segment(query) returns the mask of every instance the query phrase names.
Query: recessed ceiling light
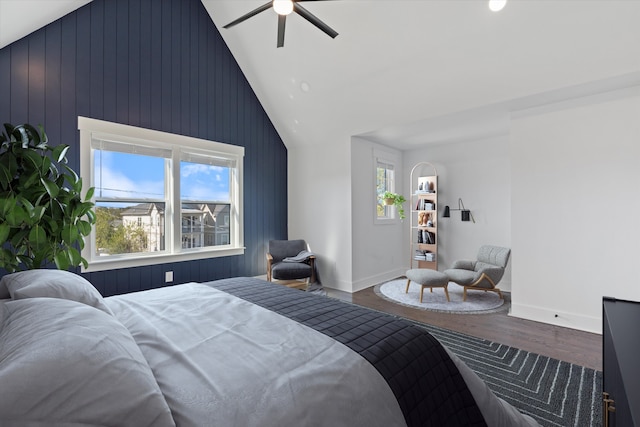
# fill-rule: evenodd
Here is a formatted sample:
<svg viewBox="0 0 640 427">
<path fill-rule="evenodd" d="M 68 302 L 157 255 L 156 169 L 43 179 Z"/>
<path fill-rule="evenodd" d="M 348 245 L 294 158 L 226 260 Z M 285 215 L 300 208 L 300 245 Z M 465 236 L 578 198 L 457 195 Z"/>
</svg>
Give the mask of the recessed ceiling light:
<svg viewBox="0 0 640 427">
<path fill-rule="evenodd" d="M 501 10 L 505 7 L 507 0 L 489 0 L 489 7 L 491 11 L 496 12 L 500 11 Z"/>
<path fill-rule="evenodd" d="M 303 80 L 300 84 L 300 89 L 304 92 L 309 92 L 310 90 L 310 86 L 308 82 L 304 81 Z"/>
</svg>

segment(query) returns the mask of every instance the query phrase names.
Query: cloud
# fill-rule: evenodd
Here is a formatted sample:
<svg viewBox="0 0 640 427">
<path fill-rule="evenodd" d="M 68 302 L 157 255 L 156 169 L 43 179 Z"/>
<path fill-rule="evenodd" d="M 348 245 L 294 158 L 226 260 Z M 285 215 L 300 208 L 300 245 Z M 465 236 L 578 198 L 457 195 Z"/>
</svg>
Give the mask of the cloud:
<svg viewBox="0 0 640 427">
<path fill-rule="evenodd" d="M 200 174 L 209 175 L 215 172 L 221 172 L 225 169 L 223 167 L 194 163 L 181 162 L 181 177 L 185 178 L 195 174 Z"/>
<path fill-rule="evenodd" d="M 103 152 L 102 165 L 96 170 L 95 185 L 96 188 L 95 193 L 96 198 L 122 198 L 145 199 L 164 199 L 164 180 L 134 180 L 126 175 L 127 171 L 120 163 L 119 170 L 111 165 L 113 158 L 108 152 Z"/>
</svg>

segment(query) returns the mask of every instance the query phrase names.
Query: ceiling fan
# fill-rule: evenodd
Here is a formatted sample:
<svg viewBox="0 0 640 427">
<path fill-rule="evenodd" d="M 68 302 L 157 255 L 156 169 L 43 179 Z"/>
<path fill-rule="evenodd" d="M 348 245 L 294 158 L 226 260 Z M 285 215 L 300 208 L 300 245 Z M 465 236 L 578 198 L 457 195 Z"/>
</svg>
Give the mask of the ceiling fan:
<svg viewBox="0 0 640 427">
<path fill-rule="evenodd" d="M 278 24 L 277 47 L 282 47 L 284 44 L 284 39 L 286 18 L 291 12 L 295 12 L 317 27 L 332 38 L 336 37 L 338 33 L 298 3 L 311 0 L 272 0 L 224 26 L 225 29 L 232 27 L 260 13 L 273 7 L 278 15 Z"/>
</svg>

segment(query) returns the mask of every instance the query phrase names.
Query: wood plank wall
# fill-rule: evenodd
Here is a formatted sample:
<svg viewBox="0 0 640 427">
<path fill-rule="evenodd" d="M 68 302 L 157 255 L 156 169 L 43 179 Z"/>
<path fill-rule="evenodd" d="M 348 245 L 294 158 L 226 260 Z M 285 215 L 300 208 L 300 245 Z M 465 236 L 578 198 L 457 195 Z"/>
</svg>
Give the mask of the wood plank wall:
<svg viewBox="0 0 640 427">
<path fill-rule="evenodd" d="M 245 147 L 244 174 L 244 217 L 245 255 L 85 274 L 104 296 L 164 286 L 164 272 L 174 271 L 174 283 L 211 280 L 235 276 L 252 276 L 266 273 L 265 253 L 269 239 L 287 239 L 287 150 L 202 4 L 200 0 L 95 0 L 89 4 L 18 41 L 0 50 L 0 122 L 43 124 L 52 144 L 63 143 L 71 145 L 68 157 L 72 168 L 79 170 L 79 135 L 77 129 L 77 116 L 83 116 L 238 145 Z"/>
</svg>

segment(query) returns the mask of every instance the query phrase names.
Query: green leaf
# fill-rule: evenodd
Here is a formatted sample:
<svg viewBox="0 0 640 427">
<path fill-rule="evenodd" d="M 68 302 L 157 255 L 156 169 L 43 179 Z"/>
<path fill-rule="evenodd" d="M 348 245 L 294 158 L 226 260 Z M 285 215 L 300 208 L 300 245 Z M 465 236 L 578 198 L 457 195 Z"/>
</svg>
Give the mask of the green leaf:
<svg viewBox="0 0 640 427">
<path fill-rule="evenodd" d="M 88 220 L 91 224 L 95 224 L 96 222 L 96 215 L 94 211 L 91 210 L 87 212 L 86 215 L 88 219 Z"/>
<path fill-rule="evenodd" d="M 5 270 L 10 273 L 15 272 L 20 262 L 17 256 L 10 250 L 5 248 L 0 251 L 0 260 L 1 264 Z"/>
<path fill-rule="evenodd" d="M 53 220 L 47 219 L 47 221 L 49 228 L 53 234 L 57 234 L 60 228 L 60 226 L 57 221 Z"/>
<path fill-rule="evenodd" d="M 53 148 L 52 157 L 58 162 L 62 162 L 66 155 L 69 149 L 69 145 L 62 144 Z"/>
<path fill-rule="evenodd" d="M 93 198 L 95 190 L 95 187 L 90 187 L 87 191 L 86 195 L 84 200 L 88 202 L 89 201 Z"/>
<path fill-rule="evenodd" d="M 77 249 L 73 247 L 69 247 L 68 251 L 71 264 L 71 265 L 76 266 L 78 266 L 81 262 L 82 258 L 80 253 Z"/>
<path fill-rule="evenodd" d="M 70 246 L 71 245 L 76 242 L 79 237 L 78 230 L 75 226 L 71 225 L 65 225 L 63 228 L 61 233 L 63 242 Z"/>
<path fill-rule="evenodd" d="M 39 175 L 35 174 L 33 174 L 27 177 L 27 178 L 22 185 L 23 185 L 23 188 L 29 188 L 39 181 Z"/>
<path fill-rule="evenodd" d="M 46 175 L 51 174 L 53 178 L 57 177 L 57 173 L 53 173 L 50 169 L 52 165 L 52 164 L 51 160 L 47 157 L 43 157 L 42 159 L 41 172 L 43 176 L 48 176 Z"/>
<path fill-rule="evenodd" d="M 20 127 L 25 130 L 24 134 L 29 138 L 29 142 L 32 142 L 35 146 L 47 141 L 42 141 L 39 131 L 33 126 L 29 124 L 25 124 Z"/>
<path fill-rule="evenodd" d="M 14 207 L 16 203 L 15 201 L 15 197 L 11 196 L 9 196 L 5 198 L 0 198 L 0 217 L 5 217 Z"/>
<path fill-rule="evenodd" d="M 21 225 L 19 221 L 16 217 L 16 209 L 12 209 L 8 211 L 7 211 L 5 215 L 5 220 L 9 225 L 13 227 L 17 227 Z"/>
<path fill-rule="evenodd" d="M 0 242 L 6 242 L 9 236 L 11 229 L 11 228 L 8 224 L 4 223 L 0 223 Z"/>
<path fill-rule="evenodd" d="M 56 265 L 57 268 L 61 270 L 67 270 L 69 267 L 69 260 L 66 252 L 62 251 L 59 251 L 55 253 L 54 257 L 54 261 Z"/>
<path fill-rule="evenodd" d="M 43 217 L 47 209 L 43 206 L 35 206 L 32 212 L 32 219 L 33 219 L 39 222 Z"/>
<path fill-rule="evenodd" d="M 41 250 L 43 246 L 45 246 L 47 242 L 47 237 L 45 232 L 43 228 L 39 225 L 35 225 L 29 233 L 29 242 L 35 249 L 37 251 Z"/>
<path fill-rule="evenodd" d="M 65 168 L 66 169 L 70 176 L 67 177 L 67 180 L 71 185 L 79 180 L 79 177 L 75 171 L 68 166 L 66 165 L 62 165 L 64 169 Z"/>
<path fill-rule="evenodd" d="M 30 231 L 29 229 L 20 229 L 19 231 L 14 234 L 10 241 L 12 246 L 15 248 L 25 248 L 25 245 L 28 244 L 28 235 Z"/>
<path fill-rule="evenodd" d="M 24 265 L 25 269 L 33 269 L 34 267 L 34 262 L 33 258 L 23 254 L 20 254 L 16 256 L 18 263 L 20 263 Z M 40 265 L 39 264 L 35 266 L 37 267 L 36 268 Z"/>
<path fill-rule="evenodd" d="M 47 192 L 51 198 L 55 198 L 59 195 L 60 189 L 54 182 L 47 180 L 43 178 L 41 182 L 44 186 L 45 187 Z"/>
<path fill-rule="evenodd" d="M 8 189 L 9 185 L 10 182 L 13 180 L 8 167 L 1 163 L 0 164 L 0 187 L 4 190 Z"/>
<path fill-rule="evenodd" d="M 77 226 L 79 230 L 81 235 L 86 236 L 90 235 L 91 229 L 91 224 L 87 221 L 82 220 L 78 221 Z"/>
</svg>

